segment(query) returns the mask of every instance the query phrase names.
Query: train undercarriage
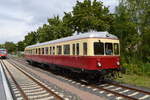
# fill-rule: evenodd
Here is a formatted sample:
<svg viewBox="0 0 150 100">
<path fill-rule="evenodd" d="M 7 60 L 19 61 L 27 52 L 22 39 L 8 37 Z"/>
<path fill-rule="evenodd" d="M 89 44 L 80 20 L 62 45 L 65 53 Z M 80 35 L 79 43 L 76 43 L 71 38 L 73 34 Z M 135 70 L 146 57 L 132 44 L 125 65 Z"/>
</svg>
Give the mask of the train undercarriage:
<svg viewBox="0 0 150 100">
<path fill-rule="evenodd" d="M 83 79 L 91 83 L 99 83 L 105 80 L 113 80 L 118 77 L 121 78 L 121 74 L 123 70 L 122 68 L 109 69 L 95 70 L 88 70 L 76 68 L 70 67 L 72 66 L 67 66 L 67 67 L 65 66 L 53 64 L 43 63 L 38 62 L 31 60 L 27 60 L 27 62 L 31 65 L 33 65 L 41 67 L 47 70 L 50 70 L 51 72 L 67 76 L 78 79 Z"/>
</svg>

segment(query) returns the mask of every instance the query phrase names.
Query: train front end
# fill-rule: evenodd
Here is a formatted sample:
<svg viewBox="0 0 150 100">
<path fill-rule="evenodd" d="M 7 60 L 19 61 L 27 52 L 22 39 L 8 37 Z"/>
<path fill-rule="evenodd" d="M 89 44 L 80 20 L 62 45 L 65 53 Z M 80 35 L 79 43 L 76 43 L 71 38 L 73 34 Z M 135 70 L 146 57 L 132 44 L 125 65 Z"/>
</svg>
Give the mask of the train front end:
<svg viewBox="0 0 150 100">
<path fill-rule="evenodd" d="M 5 49 L 0 49 L 0 58 L 3 58 L 1 59 L 5 58 L 4 59 L 7 58 L 7 50 Z"/>
<path fill-rule="evenodd" d="M 96 66 L 95 64 L 97 70 L 101 72 L 101 75 L 103 75 L 107 77 L 109 76 L 110 77 L 117 77 L 115 76 L 120 74 L 117 74 L 121 71 L 120 60 L 120 51 L 119 40 L 108 40 L 104 42 L 94 42 L 94 53 L 96 60 L 95 58 L 96 63 L 95 61 Z"/>
<path fill-rule="evenodd" d="M 108 79 L 112 78 L 111 79 L 116 77 L 120 77 L 120 73 L 122 69 L 120 63 L 120 45 L 119 41 L 117 37 L 115 38 L 116 37 L 111 37 L 107 38 L 107 37 L 105 38 L 94 38 L 89 41 L 91 41 L 89 50 L 91 54 L 90 55 L 92 56 L 87 56 L 86 67 L 91 74 L 90 73 L 90 77 L 99 77 L 103 79 L 110 78 Z"/>
</svg>

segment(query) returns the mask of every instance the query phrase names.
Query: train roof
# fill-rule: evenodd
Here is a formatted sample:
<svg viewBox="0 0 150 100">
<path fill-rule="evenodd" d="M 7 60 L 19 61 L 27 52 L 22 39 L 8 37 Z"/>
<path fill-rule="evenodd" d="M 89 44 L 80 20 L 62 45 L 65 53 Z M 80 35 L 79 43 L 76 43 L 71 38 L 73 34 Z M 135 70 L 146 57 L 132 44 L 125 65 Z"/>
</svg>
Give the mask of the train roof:
<svg viewBox="0 0 150 100">
<path fill-rule="evenodd" d="M 30 48 L 39 46 L 51 44 L 56 43 L 68 41 L 73 40 L 87 38 L 104 38 L 108 39 L 106 38 L 111 39 L 119 39 L 114 35 L 110 34 L 106 31 L 107 32 L 91 32 L 83 33 L 79 33 L 79 35 L 75 35 L 63 38 L 61 38 L 59 39 L 46 42 L 40 43 L 33 45 L 28 46 L 25 48 Z"/>
</svg>

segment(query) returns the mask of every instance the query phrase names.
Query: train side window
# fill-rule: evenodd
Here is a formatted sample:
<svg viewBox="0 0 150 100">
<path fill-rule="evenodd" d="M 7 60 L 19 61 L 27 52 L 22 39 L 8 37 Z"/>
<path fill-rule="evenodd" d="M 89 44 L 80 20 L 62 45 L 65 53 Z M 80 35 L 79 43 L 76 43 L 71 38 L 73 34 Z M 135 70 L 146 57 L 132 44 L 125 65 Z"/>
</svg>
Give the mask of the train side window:
<svg viewBox="0 0 150 100">
<path fill-rule="evenodd" d="M 48 54 L 48 47 L 45 47 L 45 54 Z"/>
<path fill-rule="evenodd" d="M 75 44 L 72 44 L 72 54 L 75 55 Z"/>
<path fill-rule="evenodd" d="M 104 43 L 100 42 L 94 42 L 94 54 L 97 55 L 104 55 Z"/>
<path fill-rule="evenodd" d="M 87 44 L 85 41 L 83 44 L 83 55 L 87 55 L 87 49 L 88 51 Z"/>
<path fill-rule="evenodd" d="M 50 56 L 52 53 L 52 47 L 50 47 Z"/>
<path fill-rule="evenodd" d="M 105 51 L 106 55 L 112 55 L 113 53 L 113 47 L 112 43 L 105 43 Z"/>
<path fill-rule="evenodd" d="M 37 53 L 37 48 L 36 50 L 36 55 Z"/>
<path fill-rule="evenodd" d="M 114 53 L 115 55 L 119 55 L 119 44 L 118 43 L 114 43 Z"/>
<path fill-rule="evenodd" d="M 44 54 L 44 48 L 42 48 L 42 54 Z"/>
<path fill-rule="evenodd" d="M 77 43 L 76 46 L 76 53 L 78 56 L 80 52 L 79 49 L 80 51 L 79 44 L 79 43 Z"/>
<path fill-rule="evenodd" d="M 53 55 L 55 55 L 55 47 L 53 47 Z"/>
<path fill-rule="evenodd" d="M 35 49 L 33 49 L 33 54 L 35 54 Z"/>
<path fill-rule="evenodd" d="M 68 44 L 66 45 L 64 45 L 64 51 L 63 49 L 64 53 L 64 54 L 68 54 L 69 56 L 70 52 L 70 45 Z"/>
<path fill-rule="evenodd" d="M 60 55 L 62 54 L 62 46 L 57 46 L 57 54 Z"/>
<path fill-rule="evenodd" d="M 41 51 L 39 47 L 39 56 L 41 53 Z"/>
</svg>

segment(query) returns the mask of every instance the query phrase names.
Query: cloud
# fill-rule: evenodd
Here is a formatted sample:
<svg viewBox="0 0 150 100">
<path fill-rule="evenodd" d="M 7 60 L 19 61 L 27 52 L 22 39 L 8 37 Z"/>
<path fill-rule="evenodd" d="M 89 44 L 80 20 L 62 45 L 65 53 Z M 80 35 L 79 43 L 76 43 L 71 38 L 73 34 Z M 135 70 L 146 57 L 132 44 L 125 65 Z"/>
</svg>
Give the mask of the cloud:
<svg viewBox="0 0 150 100">
<path fill-rule="evenodd" d="M 108 9 L 112 12 L 115 12 L 115 7 L 119 4 L 119 0 L 100 0 L 98 1 L 102 1 L 105 6 L 108 7 L 110 8 Z"/>
<path fill-rule="evenodd" d="M 47 22 L 47 19 L 53 17 L 57 15 L 62 16 L 63 16 L 65 11 L 66 12 L 72 11 L 72 7 L 75 6 L 76 2 L 76 0 L 0 0 L 0 44 L 5 42 L 8 41 L 12 41 L 16 43 L 17 42 L 24 39 L 24 37 L 28 32 L 36 30 L 38 27 Z M 98 0 L 100 1 L 104 1 L 104 5 L 109 6 L 110 6 L 110 10 L 113 11 L 115 6 L 117 5 L 117 4 L 116 0 Z M 78 1 L 82 1 L 84 0 L 80 0 Z"/>
</svg>

